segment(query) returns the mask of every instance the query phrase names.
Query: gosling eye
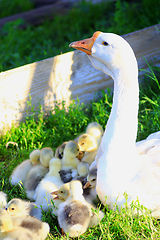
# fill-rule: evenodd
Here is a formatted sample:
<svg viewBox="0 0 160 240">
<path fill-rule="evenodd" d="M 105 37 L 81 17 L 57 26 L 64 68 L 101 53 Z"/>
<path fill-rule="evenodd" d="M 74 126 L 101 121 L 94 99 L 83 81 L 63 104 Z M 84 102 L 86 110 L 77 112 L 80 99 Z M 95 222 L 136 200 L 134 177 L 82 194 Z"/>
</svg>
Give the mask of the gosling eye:
<svg viewBox="0 0 160 240">
<path fill-rule="evenodd" d="M 62 195 L 63 193 L 63 191 L 61 190 Z"/>
<path fill-rule="evenodd" d="M 96 179 L 92 179 L 92 182 L 96 181 Z"/>
<path fill-rule="evenodd" d="M 102 41 L 102 45 L 106 46 L 109 45 L 106 41 Z"/>
<path fill-rule="evenodd" d="M 81 144 L 81 146 L 85 144 L 83 141 Z"/>
<path fill-rule="evenodd" d="M 12 208 L 10 209 L 14 211 L 15 209 L 16 208 Z"/>
<path fill-rule="evenodd" d="M 61 160 L 62 159 L 63 155 L 59 153 L 58 156 Z"/>
</svg>

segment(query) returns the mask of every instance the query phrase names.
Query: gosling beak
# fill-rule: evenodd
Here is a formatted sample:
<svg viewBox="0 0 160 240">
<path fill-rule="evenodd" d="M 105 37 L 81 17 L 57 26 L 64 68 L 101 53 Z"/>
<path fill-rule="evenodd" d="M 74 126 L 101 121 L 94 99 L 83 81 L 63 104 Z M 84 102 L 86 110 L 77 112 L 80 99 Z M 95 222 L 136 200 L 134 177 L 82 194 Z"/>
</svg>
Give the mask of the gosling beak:
<svg viewBox="0 0 160 240">
<path fill-rule="evenodd" d="M 83 151 L 79 151 L 79 154 L 75 157 L 78 158 L 79 161 L 81 161 L 84 155 L 84 152 Z"/>
<path fill-rule="evenodd" d="M 55 191 L 50 193 L 53 195 L 55 195 L 57 196 L 52 199 L 54 200 L 59 199 L 58 192 L 58 190 Z"/>
<path fill-rule="evenodd" d="M 97 38 L 101 33 L 102 32 L 98 31 L 96 32 L 95 32 L 91 38 L 88 38 L 83 40 L 72 42 L 69 46 L 84 52 L 88 55 L 91 55 L 91 50 L 94 43 Z"/>
<path fill-rule="evenodd" d="M 83 186 L 83 190 L 84 189 L 91 187 L 91 185 L 89 181 Z"/>
</svg>

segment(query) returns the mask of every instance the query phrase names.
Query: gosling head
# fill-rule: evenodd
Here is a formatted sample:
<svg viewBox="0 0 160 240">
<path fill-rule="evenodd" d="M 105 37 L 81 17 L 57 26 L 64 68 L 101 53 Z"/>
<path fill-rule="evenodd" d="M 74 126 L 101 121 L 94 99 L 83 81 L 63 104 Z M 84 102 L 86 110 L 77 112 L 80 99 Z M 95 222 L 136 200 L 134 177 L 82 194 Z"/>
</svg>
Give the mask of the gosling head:
<svg viewBox="0 0 160 240">
<path fill-rule="evenodd" d="M 38 149 L 36 149 L 32 151 L 29 156 L 30 158 L 31 163 L 34 165 L 35 165 L 40 162 L 40 150 Z"/>
<path fill-rule="evenodd" d="M 8 204 L 7 208 L 7 212 L 12 216 L 21 216 L 23 212 L 25 207 L 24 208 L 24 204 L 22 200 L 17 198 L 15 198 L 11 200 Z"/>
<path fill-rule="evenodd" d="M 88 152 L 93 151 L 98 147 L 95 137 L 94 137 L 91 135 L 87 133 L 85 133 L 81 135 L 78 140 L 78 144 L 80 148 L 80 151 Z"/>
<path fill-rule="evenodd" d="M 85 189 L 86 188 L 95 188 L 96 187 L 97 173 L 97 169 L 95 168 L 93 169 L 91 169 L 88 174 L 87 177 L 87 182 L 84 186 L 83 188 Z"/>
<path fill-rule="evenodd" d="M 76 157 L 79 153 L 79 146 L 76 142 L 72 141 L 69 141 L 66 145 L 64 151 L 64 155 L 67 154 L 68 154 L 72 157 Z"/>
<path fill-rule="evenodd" d="M 40 151 L 40 158 L 41 164 L 45 167 L 49 167 L 49 162 L 53 157 L 53 150 L 49 147 L 44 147 L 46 148 L 42 148 Z"/>
<path fill-rule="evenodd" d="M 70 182 L 63 184 L 58 190 L 51 193 L 52 195 L 56 195 L 56 197 L 54 197 L 54 200 L 58 199 L 63 200 L 65 201 L 68 197 L 70 194 Z"/>
</svg>

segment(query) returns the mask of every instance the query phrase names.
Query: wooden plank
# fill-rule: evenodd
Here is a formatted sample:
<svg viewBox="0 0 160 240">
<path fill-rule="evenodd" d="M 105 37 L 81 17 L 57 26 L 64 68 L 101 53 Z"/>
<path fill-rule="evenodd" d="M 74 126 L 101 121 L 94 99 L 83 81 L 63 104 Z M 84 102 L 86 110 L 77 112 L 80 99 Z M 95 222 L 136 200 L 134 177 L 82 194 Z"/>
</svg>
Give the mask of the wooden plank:
<svg viewBox="0 0 160 240">
<path fill-rule="evenodd" d="M 21 28 L 25 28 L 26 27 L 28 23 L 32 25 L 36 25 L 40 24 L 46 20 L 47 19 L 52 19 L 58 14 L 63 15 L 67 13 L 73 6 L 74 5 L 82 1 L 83 0 L 64 0 L 58 1 L 60 0 L 55 1 L 49 0 L 50 1 L 42 0 L 33 1 L 35 2 L 35 3 L 38 7 L 34 9 L 24 12 L 5 17 L 0 19 L 0 28 L 2 28 L 4 24 L 8 22 L 18 20 L 16 19 L 21 19 L 25 20 L 25 23 L 20 25 Z M 103 1 L 101 0 L 92 0 L 92 4 Z M 110 1 L 116 1 L 114 0 L 107 0 Z"/>
<path fill-rule="evenodd" d="M 0 28 L 3 27 L 4 24 L 11 21 L 14 21 L 20 18 L 26 20 L 24 21 L 27 22 L 20 27 L 24 27 L 28 24 L 27 23 L 34 25 L 37 25 L 43 22 L 44 20 L 49 19 L 53 19 L 55 14 L 58 14 L 63 15 L 68 12 L 73 5 L 71 1 L 66 1 L 62 0 L 55 3 L 44 6 L 31 10 L 17 14 L 11 16 L 5 17 L 0 19 Z"/>
<path fill-rule="evenodd" d="M 37 108 L 41 103 L 45 111 L 54 107 L 55 101 L 56 100 L 60 102 L 65 100 L 68 105 L 72 99 L 79 98 L 81 102 L 87 103 L 94 98 L 95 92 L 104 89 L 107 87 L 113 87 L 113 82 L 110 78 L 100 71 L 96 70 L 92 65 L 86 54 L 77 50 L 60 55 L 41 61 L 26 65 L 15 69 L 0 73 L 0 107 L 1 111 L 0 118 L 0 131 L 5 130 L 6 127 L 10 127 L 11 123 L 15 123 L 21 121 L 26 117 L 27 105 L 27 101 L 29 101 L 29 93 L 32 99 L 32 104 Z M 157 65 L 160 64 L 160 24 L 145 29 L 128 34 L 123 36 L 131 45 L 135 51 L 139 66 L 140 69 L 148 67 L 143 57 L 151 64 Z"/>
</svg>

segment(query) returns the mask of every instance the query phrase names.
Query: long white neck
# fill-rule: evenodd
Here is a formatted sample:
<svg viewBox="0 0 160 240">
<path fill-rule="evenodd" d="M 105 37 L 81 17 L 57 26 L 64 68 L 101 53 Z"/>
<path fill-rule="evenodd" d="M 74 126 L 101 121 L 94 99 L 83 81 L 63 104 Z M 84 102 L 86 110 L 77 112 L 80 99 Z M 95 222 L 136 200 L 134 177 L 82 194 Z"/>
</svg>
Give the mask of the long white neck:
<svg viewBox="0 0 160 240">
<path fill-rule="evenodd" d="M 106 127 L 105 134 L 109 142 L 115 141 L 113 143 L 119 146 L 123 148 L 124 144 L 129 147 L 135 145 L 136 138 L 137 134 L 138 114 L 139 93 L 138 80 L 139 79 L 134 79 L 129 84 L 128 82 L 123 80 L 123 75 L 119 74 L 117 77 L 118 81 L 116 80 L 114 84 L 114 90 L 113 103 L 111 113 Z"/>
<path fill-rule="evenodd" d="M 101 144 L 101 148 L 105 153 L 105 160 L 103 164 L 107 165 L 107 174 L 111 177 L 110 180 L 118 177 L 118 175 L 121 180 L 123 175 L 127 178 L 132 177 L 132 172 L 134 175 L 134 169 L 136 165 L 136 160 L 138 163 L 137 153 L 135 145 L 136 138 L 137 134 L 138 114 L 139 93 L 138 78 L 138 74 L 134 74 L 134 72 L 128 73 L 122 70 L 118 71 L 114 74 L 114 90 L 113 103 L 111 112 L 105 131 Z M 126 173 L 126 169 L 128 170 L 128 174 Z M 125 178 L 121 181 L 125 181 Z"/>
</svg>

